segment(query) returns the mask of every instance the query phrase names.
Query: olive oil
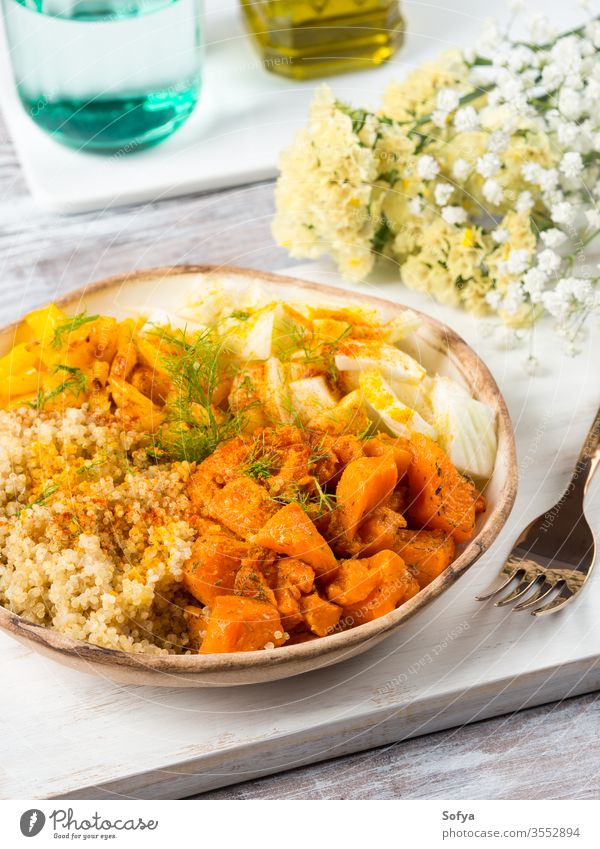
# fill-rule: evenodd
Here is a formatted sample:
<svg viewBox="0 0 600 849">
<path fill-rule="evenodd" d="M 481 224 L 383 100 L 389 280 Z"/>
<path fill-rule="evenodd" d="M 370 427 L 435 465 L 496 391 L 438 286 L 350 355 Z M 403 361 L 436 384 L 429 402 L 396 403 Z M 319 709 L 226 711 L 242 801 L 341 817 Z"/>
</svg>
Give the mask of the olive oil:
<svg viewBox="0 0 600 849">
<path fill-rule="evenodd" d="M 404 31 L 404 23 L 397 0 L 242 0 L 242 9 L 260 50 L 266 69 L 296 79 L 307 79 L 331 74 L 363 69 L 381 64 L 391 57 L 402 43 Z"/>
</svg>

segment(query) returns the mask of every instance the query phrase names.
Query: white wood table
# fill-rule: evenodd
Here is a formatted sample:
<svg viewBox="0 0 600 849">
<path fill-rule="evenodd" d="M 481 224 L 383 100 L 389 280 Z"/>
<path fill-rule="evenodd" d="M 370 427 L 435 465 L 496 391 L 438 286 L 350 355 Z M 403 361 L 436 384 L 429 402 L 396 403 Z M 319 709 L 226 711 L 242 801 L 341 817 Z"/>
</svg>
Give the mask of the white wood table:
<svg viewBox="0 0 600 849">
<path fill-rule="evenodd" d="M 501 542 L 481 567 L 475 567 L 395 642 L 388 641 L 358 661 L 353 673 L 325 671 L 292 680 L 285 692 L 276 688 L 229 691 L 231 723 L 222 719 L 228 703 L 222 694 L 119 688 L 94 678 L 80 677 L 41 659 L 4 637 L 0 639 L 3 678 L 0 687 L 0 796 L 11 797 L 62 794 L 185 795 L 281 770 L 295 771 L 210 793 L 213 797 L 418 798 L 590 798 L 598 795 L 597 759 L 600 718 L 596 696 L 570 697 L 600 688 L 599 580 L 594 582 L 578 605 L 556 619 L 540 622 L 473 602 L 473 596 L 489 582 L 511 540 L 536 506 L 551 505 L 562 490 L 598 401 L 598 339 L 575 362 L 563 358 L 549 340 L 542 340 L 540 377 L 530 380 L 523 367 L 526 351 L 504 351 L 469 318 L 456 313 L 452 322 L 488 358 L 493 357 L 496 376 L 509 400 L 519 440 L 522 493 Z M 237 264 L 275 270 L 290 266 L 288 257 L 274 247 L 268 228 L 273 209 L 271 184 L 62 219 L 38 212 L 29 199 L 10 144 L 0 127 L 0 305 L 3 322 L 82 283 L 126 269 L 185 262 Z M 416 739 L 319 765 L 302 765 L 416 735 Z M 239 704 L 247 713 L 244 757 L 232 754 L 239 740 Z M 590 511 L 596 531 L 600 531 L 598 485 L 590 492 Z M 222 728 L 218 739 L 202 743 L 203 723 Z M 568 700 L 494 719 L 488 718 L 558 699 Z M 329 283 L 336 279 L 326 264 L 313 274 Z M 376 284 L 379 294 L 404 295 L 400 289 Z M 309 711 L 313 729 L 303 727 Z M 393 671 L 379 677 L 379 665 Z M 435 314 L 438 306 L 423 305 Z"/>
</svg>

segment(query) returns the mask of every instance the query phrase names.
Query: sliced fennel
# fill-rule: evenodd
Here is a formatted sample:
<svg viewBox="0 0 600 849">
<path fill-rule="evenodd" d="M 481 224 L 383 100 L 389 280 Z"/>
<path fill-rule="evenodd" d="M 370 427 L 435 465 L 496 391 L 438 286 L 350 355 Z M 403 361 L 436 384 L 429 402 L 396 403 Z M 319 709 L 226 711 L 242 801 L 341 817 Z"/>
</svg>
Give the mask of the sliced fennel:
<svg viewBox="0 0 600 849">
<path fill-rule="evenodd" d="M 433 379 L 430 395 L 433 408 L 434 421 L 438 429 L 440 443 L 454 464 L 460 471 L 473 477 L 485 479 L 491 477 L 494 467 L 497 448 L 496 423 L 496 414 L 489 406 L 472 398 L 466 388 L 450 378 L 439 376 Z"/>
<path fill-rule="evenodd" d="M 261 403 L 269 419 L 286 424 L 293 424 L 295 418 L 292 406 L 285 365 L 276 358 L 269 358 L 264 365 L 264 373 L 263 382 L 259 389 Z"/>
<path fill-rule="evenodd" d="M 369 420 L 360 390 L 356 390 L 346 395 L 332 408 L 323 411 L 310 420 L 309 425 L 313 428 L 336 434 L 348 433 L 361 434 L 369 427 Z"/>
<path fill-rule="evenodd" d="M 323 376 L 316 376 L 289 382 L 289 388 L 294 410 L 304 424 L 308 424 L 311 420 L 336 407 L 337 400 L 330 390 L 326 380 Z"/>
</svg>

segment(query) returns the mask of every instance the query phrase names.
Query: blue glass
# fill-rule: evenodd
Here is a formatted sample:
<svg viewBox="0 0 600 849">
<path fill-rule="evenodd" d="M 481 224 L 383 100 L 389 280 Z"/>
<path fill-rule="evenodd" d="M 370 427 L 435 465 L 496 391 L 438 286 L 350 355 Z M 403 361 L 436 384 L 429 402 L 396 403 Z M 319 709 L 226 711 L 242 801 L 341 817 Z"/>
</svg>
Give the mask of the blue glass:
<svg viewBox="0 0 600 849">
<path fill-rule="evenodd" d="M 200 0 L 2 0 L 11 59 L 20 99 L 32 120 L 59 141 L 73 147 L 112 153 L 127 153 L 159 142 L 171 135 L 190 115 L 198 100 L 201 83 L 202 48 Z"/>
</svg>

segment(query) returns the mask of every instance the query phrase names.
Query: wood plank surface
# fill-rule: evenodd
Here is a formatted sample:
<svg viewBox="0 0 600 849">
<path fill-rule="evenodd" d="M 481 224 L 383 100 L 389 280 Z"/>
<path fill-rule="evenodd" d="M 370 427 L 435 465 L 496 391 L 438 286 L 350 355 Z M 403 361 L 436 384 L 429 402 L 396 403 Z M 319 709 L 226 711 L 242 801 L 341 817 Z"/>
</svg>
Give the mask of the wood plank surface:
<svg viewBox="0 0 600 849">
<path fill-rule="evenodd" d="M 295 770 L 193 797 L 199 799 L 439 799 L 598 799 L 600 795 L 600 777 L 598 773 L 598 746 L 592 742 L 600 729 L 600 699 L 596 693 L 507 715 L 496 719 L 451 729 L 343 758 L 338 758 L 314 767 Z"/>
<path fill-rule="evenodd" d="M 291 265 L 288 256 L 273 245 L 269 229 L 273 208 L 272 185 L 263 184 L 232 191 L 63 218 L 36 211 L 28 195 L 10 142 L 0 125 L 0 315 L 5 322 L 31 307 L 88 281 L 128 269 L 184 262 L 215 262 L 275 269 Z M 300 769 L 213 793 L 220 798 L 305 798 L 381 798 L 401 796 L 413 798 L 540 798 L 597 797 L 598 785 L 593 766 L 597 764 L 600 715 L 596 697 L 586 696 L 563 703 L 414 739 L 387 748 Z M 67 675 L 55 674 L 65 699 L 84 712 L 87 705 L 76 705 L 76 691 Z M 3 756 L 23 730 L 12 728 L 2 736 Z M 564 476 L 577 451 L 574 444 L 559 464 L 557 472 Z M 90 713 L 90 768 L 99 742 L 94 736 L 94 714 Z M 113 700 L 115 693 L 98 691 L 96 704 Z M 136 702 L 119 695 L 130 710 Z M 581 420 L 578 432 L 584 433 L 586 421 Z M 44 688 L 36 697 L 44 704 Z M 0 693 L 0 705 L 8 694 Z M 499 376 L 509 382 L 511 374 Z M 529 443 L 536 444 L 533 431 Z M 522 427 L 533 427 L 525 420 Z"/>
</svg>

